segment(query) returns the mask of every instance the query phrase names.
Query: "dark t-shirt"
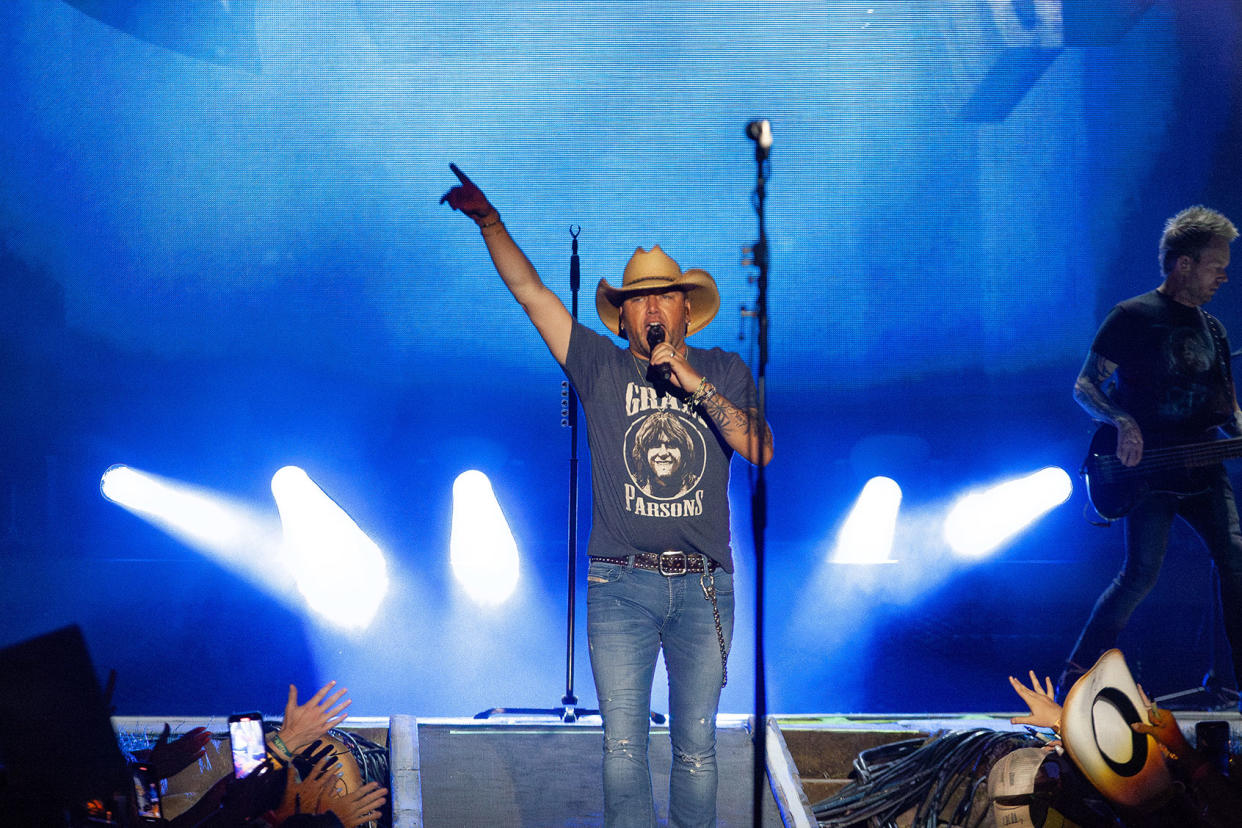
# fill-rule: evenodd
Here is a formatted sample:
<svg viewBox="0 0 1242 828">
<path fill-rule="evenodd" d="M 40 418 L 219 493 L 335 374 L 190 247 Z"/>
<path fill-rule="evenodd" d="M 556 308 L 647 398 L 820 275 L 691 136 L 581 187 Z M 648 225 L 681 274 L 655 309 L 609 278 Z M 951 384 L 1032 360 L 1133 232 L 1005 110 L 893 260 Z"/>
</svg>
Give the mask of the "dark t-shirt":
<svg viewBox="0 0 1242 828">
<path fill-rule="evenodd" d="M 670 393 L 660 394 L 644 375 L 648 364 L 580 323 L 574 323 L 565 368 L 581 400 L 586 415 L 592 474 L 593 522 L 587 553 L 592 556 L 625 557 L 640 552 L 685 551 L 705 554 L 732 573 L 727 488 L 732 451 L 707 418 Z M 755 387 L 749 371 L 739 356 L 721 349 L 687 348 L 689 364 L 735 405 L 744 410 L 755 406 Z"/>
<path fill-rule="evenodd" d="M 1111 310 L 1094 338 L 1092 350 L 1117 364 L 1116 383 L 1108 395 L 1120 408 L 1135 417 L 1149 446 L 1192 442 L 1209 437 L 1212 429 L 1231 420 L 1233 412 L 1232 378 L 1228 362 L 1228 342 L 1222 325 L 1199 308 L 1183 305 L 1154 290 L 1120 303 Z"/>
</svg>

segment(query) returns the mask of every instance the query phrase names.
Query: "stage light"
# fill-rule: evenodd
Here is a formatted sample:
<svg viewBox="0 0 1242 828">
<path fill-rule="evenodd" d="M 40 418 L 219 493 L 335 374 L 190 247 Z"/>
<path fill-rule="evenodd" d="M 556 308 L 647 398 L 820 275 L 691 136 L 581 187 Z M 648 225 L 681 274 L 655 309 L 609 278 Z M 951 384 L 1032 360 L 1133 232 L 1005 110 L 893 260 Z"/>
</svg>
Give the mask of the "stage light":
<svg viewBox="0 0 1242 828">
<path fill-rule="evenodd" d="M 470 470 L 459 475 L 453 485 L 453 510 L 450 549 L 451 562 L 455 576 L 467 593 L 479 603 L 494 605 L 505 601 L 515 589 L 518 577 L 518 553 L 515 541 L 487 476 L 480 471 Z"/>
<path fill-rule="evenodd" d="M 240 505 L 231 503 L 216 494 L 183 483 L 136 470 L 123 464 L 118 464 L 107 469 L 101 477 L 100 488 L 105 498 L 144 518 L 191 545 L 218 553 L 226 553 L 254 540 L 256 535 L 256 521 Z"/>
<path fill-rule="evenodd" d="M 1058 467 L 1048 467 L 1032 474 L 964 495 L 953 505 L 944 523 L 944 538 L 955 553 L 964 558 L 980 558 L 988 555 L 1044 514 L 1067 500 L 1072 492 L 1072 484 L 1069 475 Z"/>
<path fill-rule="evenodd" d="M 299 590 L 313 610 L 334 625 L 348 629 L 362 629 L 370 625 L 388 589 L 387 566 L 381 550 L 330 497 L 317 486 L 301 468 L 287 466 L 277 471 L 272 479 L 271 489 L 279 511 L 283 530 L 286 563 L 295 579 Z"/>
<path fill-rule="evenodd" d="M 833 563 L 860 564 L 893 563 L 891 551 L 902 494 L 900 486 L 892 479 L 885 477 L 874 477 L 865 484 L 838 535 L 832 558 Z"/>
</svg>

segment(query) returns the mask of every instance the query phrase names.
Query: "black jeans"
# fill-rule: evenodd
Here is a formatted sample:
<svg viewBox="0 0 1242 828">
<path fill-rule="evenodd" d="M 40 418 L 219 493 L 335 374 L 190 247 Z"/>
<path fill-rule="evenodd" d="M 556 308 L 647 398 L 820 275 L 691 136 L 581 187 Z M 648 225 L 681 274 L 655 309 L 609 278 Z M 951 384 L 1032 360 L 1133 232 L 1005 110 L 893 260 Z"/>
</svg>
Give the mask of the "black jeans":
<svg viewBox="0 0 1242 828">
<path fill-rule="evenodd" d="M 1242 682 L 1242 532 L 1231 483 L 1222 465 L 1206 470 L 1211 486 L 1205 492 L 1187 496 L 1153 493 L 1142 499 L 1124 520 L 1125 556 L 1121 570 L 1098 599 L 1069 659 L 1088 670 L 1102 652 L 1115 645 L 1118 636 L 1133 612 L 1155 585 L 1167 550 L 1169 534 L 1174 518 L 1181 517 L 1203 541 L 1216 564 L 1220 575 L 1220 592 L 1226 631 L 1231 647 L 1235 674 Z"/>
</svg>

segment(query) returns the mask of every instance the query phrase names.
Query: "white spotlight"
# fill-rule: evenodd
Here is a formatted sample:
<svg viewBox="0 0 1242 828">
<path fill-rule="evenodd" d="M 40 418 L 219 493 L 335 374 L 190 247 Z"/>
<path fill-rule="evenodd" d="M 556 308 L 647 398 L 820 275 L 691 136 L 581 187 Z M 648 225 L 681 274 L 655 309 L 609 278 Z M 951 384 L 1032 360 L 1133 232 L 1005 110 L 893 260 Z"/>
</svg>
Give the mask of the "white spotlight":
<svg viewBox="0 0 1242 828">
<path fill-rule="evenodd" d="M 478 602 L 493 605 L 504 602 L 515 589 L 518 577 L 518 553 L 516 544 L 487 476 L 478 470 L 469 470 L 459 475 L 453 484 L 453 510 L 450 549 L 451 562 L 456 578 L 469 595 Z"/>
<path fill-rule="evenodd" d="M 137 470 L 118 463 L 106 470 L 100 481 L 101 493 L 109 500 L 144 518 L 190 545 L 211 552 L 224 559 L 236 559 L 238 549 L 252 549 L 266 537 L 266 528 L 261 521 L 239 504 L 231 503 L 220 495 L 180 482 Z"/>
<path fill-rule="evenodd" d="M 333 624 L 347 629 L 363 629 L 373 619 L 388 588 L 386 562 L 378 546 L 365 535 L 348 515 L 299 468 L 288 466 L 277 471 L 270 485 L 281 517 L 287 564 L 310 607 Z"/>
<path fill-rule="evenodd" d="M 885 477 L 874 477 L 866 483 L 838 535 L 832 558 L 833 563 L 863 564 L 892 563 L 891 550 L 902 494 L 900 486 L 892 479 Z"/>
<path fill-rule="evenodd" d="M 1061 468 L 1049 467 L 1026 476 L 1005 482 L 981 491 L 969 493 L 959 498 L 950 511 L 944 523 L 944 538 L 954 552 L 965 558 L 981 558 L 994 551 L 1048 511 L 1066 501 L 1072 492 L 1070 476 Z"/>
</svg>

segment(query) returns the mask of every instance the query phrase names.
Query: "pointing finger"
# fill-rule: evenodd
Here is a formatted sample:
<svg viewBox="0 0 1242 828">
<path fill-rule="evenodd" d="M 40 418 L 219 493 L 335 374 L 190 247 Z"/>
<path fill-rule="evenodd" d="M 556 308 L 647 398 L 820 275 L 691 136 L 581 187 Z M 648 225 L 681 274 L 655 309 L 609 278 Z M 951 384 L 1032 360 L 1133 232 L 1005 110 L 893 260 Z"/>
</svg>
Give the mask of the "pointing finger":
<svg viewBox="0 0 1242 828">
<path fill-rule="evenodd" d="M 455 163 L 450 162 L 450 168 L 464 186 L 474 184 L 461 170 Z"/>
</svg>

